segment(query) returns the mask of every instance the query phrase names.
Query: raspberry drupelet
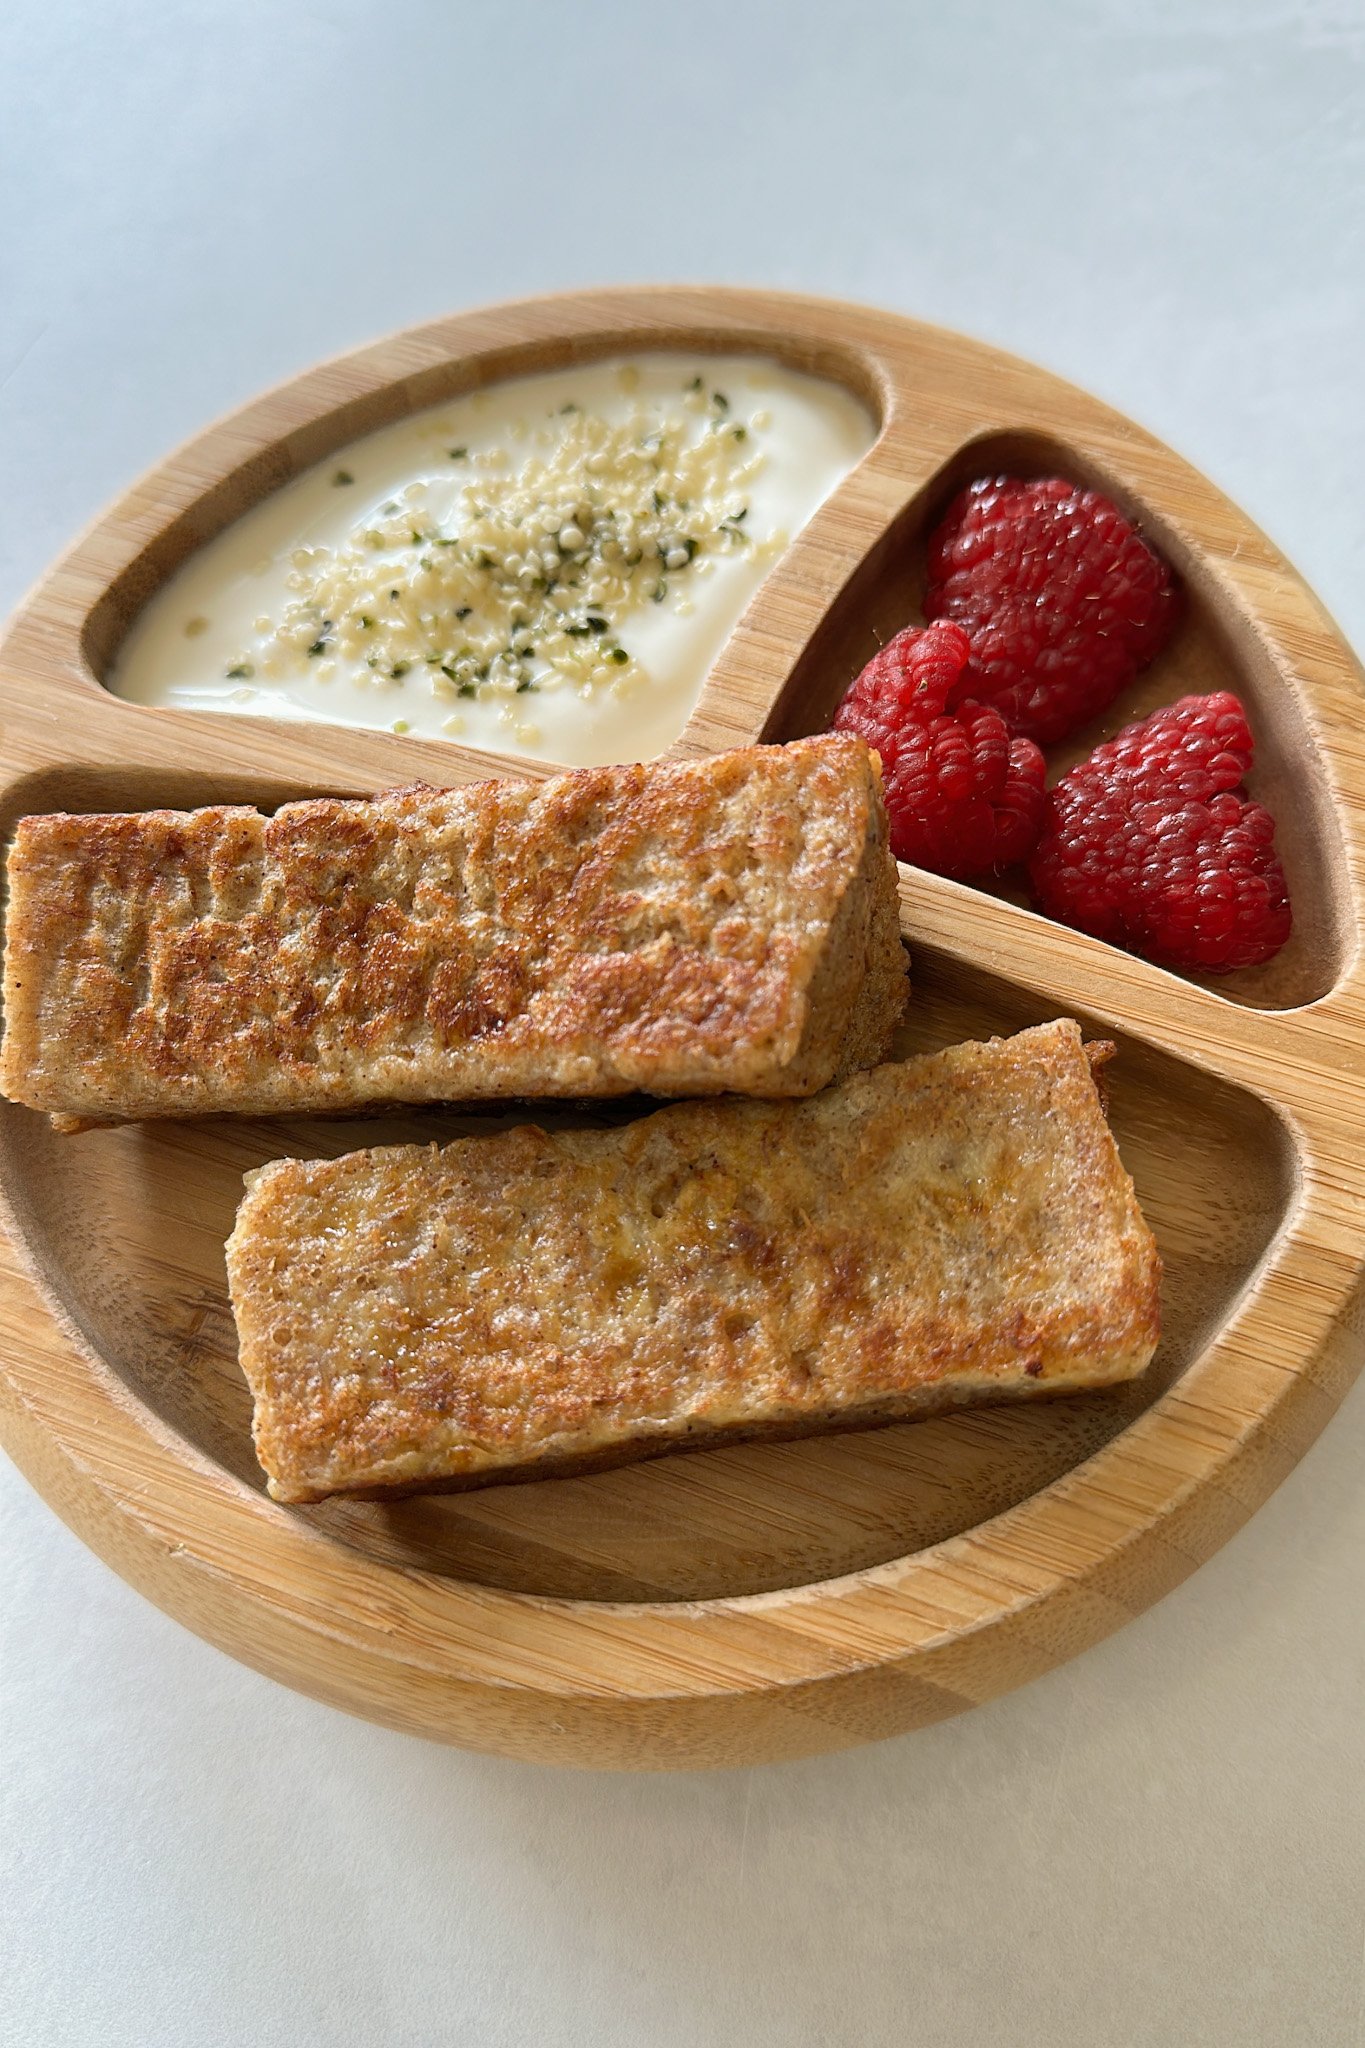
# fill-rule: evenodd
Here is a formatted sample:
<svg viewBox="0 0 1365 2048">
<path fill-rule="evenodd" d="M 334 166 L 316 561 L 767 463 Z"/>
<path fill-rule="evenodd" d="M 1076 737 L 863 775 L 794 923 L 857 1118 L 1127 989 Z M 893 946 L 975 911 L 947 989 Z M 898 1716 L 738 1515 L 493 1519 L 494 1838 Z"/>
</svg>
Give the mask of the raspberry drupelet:
<svg viewBox="0 0 1365 2048">
<path fill-rule="evenodd" d="M 1059 478 L 1031 480 L 1002 476 L 976 481 L 959 494 L 929 541 L 925 616 L 959 622 L 971 635 L 972 653 L 962 693 L 997 709 L 1011 731 L 1046 745 L 1062 740 L 1099 714 L 1167 642 L 1179 612 L 1179 595 L 1169 568 L 1107 497 Z"/>
<path fill-rule="evenodd" d="M 1218 975 L 1266 961 L 1284 945 L 1292 926 L 1286 878 L 1274 848 L 1275 820 L 1240 788 L 1255 749 L 1241 701 L 1226 691 L 1188 697 L 1124 729 L 1061 779 L 1047 798 L 1047 818 L 1028 868 L 1037 905 L 1053 918 L 1169 967 Z"/>
<path fill-rule="evenodd" d="M 1012 738 L 996 710 L 958 698 L 971 651 L 967 634 L 957 625 L 946 623 L 901 632 L 871 660 L 850 687 L 833 720 L 834 729 L 860 734 L 880 754 L 892 849 L 898 859 L 958 879 L 997 872 L 1026 857 L 1039 832 L 1044 808 L 1044 763 L 1038 748 L 1026 739 Z"/>
</svg>

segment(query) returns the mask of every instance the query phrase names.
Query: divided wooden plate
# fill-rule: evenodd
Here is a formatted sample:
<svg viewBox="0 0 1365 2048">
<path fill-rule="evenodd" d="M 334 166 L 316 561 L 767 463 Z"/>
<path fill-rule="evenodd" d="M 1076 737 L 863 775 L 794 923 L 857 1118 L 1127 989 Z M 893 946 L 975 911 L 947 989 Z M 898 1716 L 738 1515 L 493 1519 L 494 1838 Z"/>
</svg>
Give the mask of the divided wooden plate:
<svg viewBox="0 0 1365 2048">
<path fill-rule="evenodd" d="M 25 811 L 188 805 L 544 771 L 456 747 L 355 731 L 144 709 L 116 700 L 100 682 L 136 609 L 192 550 L 250 504 L 364 430 L 506 376 L 634 349 L 753 350 L 844 382 L 875 411 L 880 438 L 763 586 L 717 665 L 675 751 L 684 755 L 818 730 L 870 649 L 913 614 L 924 530 L 960 480 L 999 467 L 1062 471 L 1100 483 L 1141 520 L 1183 576 L 1191 602 L 1177 641 L 1104 728 L 1187 691 L 1231 683 L 1249 701 L 1260 752 L 1252 784 L 1276 812 L 1298 920 L 1292 944 L 1266 970 L 1200 986 L 1052 925 L 1008 898 L 902 870 L 903 918 L 916 984 L 904 1049 L 927 1048 L 1068 1012 L 1117 1042 L 1112 1121 L 1166 1260 L 1165 1341 L 1149 1375 L 1121 1393 L 950 1417 L 871 1434 L 700 1454 L 579 1480 L 402 1503 L 290 1510 L 269 1502 L 254 1460 L 225 1289 L 223 1249 L 245 1169 L 274 1156 L 488 1126 L 450 1112 L 369 1123 L 187 1123 L 56 1138 L 35 1114 L 0 1104 L 0 1175 L 10 1242 L 0 1265 L 0 1431 L 33 1484 L 112 1566 L 191 1628 L 259 1669 L 348 1710 L 429 1736 L 542 1760 L 600 1766 L 713 1766 L 796 1756 L 926 1724 L 1028 1679 L 1111 1631 L 1183 1579 L 1255 1509 L 1313 1439 L 1359 1366 L 1365 1329 L 1365 982 L 1359 945 L 1365 866 L 1365 725 L 1360 671 L 1329 619 L 1269 542 L 1203 478 L 1127 420 L 1043 371 L 964 339 L 869 309 L 764 293 L 638 289 L 533 301 L 437 322 L 315 370 L 210 430 L 140 484 L 74 548 L 14 619 L 0 655 L 4 829 Z"/>
</svg>

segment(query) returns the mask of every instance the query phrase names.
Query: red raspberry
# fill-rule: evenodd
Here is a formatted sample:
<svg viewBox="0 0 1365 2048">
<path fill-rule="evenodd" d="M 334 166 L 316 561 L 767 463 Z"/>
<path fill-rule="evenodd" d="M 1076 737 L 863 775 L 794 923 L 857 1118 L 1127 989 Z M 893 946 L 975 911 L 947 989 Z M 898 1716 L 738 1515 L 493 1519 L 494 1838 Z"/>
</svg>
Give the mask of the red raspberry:
<svg viewBox="0 0 1365 2048">
<path fill-rule="evenodd" d="M 1267 961 L 1286 942 L 1292 925 L 1285 875 L 1274 850 L 1275 821 L 1238 787 L 1253 760 L 1253 741 L 1243 706 L 1233 694 L 1188 697 L 1129 726 L 1063 777 L 1049 795 L 1047 820 L 1029 867 L 1037 905 L 1051 917 L 1167 966 L 1218 974 Z"/>
<path fill-rule="evenodd" d="M 959 878 L 1002 869 L 1026 856 L 1038 835 L 1044 808 L 1044 763 L 1038 748 L 1026 739 L 1012 739 L 997 711 L 968 701 L 947 711 L 969 661 L 970 642 L 960 626 L 946 624 L 903 630 L 870 661 L 849 689 L 833 720 L 834 729 L 860 733 L 881 756 L 892 849 L 898 858 L 940 874 Z"/>
<path fill-rule="evenodd" d="M 929 543 L 925 616 L 956 620 L 972 635 L 972 660 L 963 692 L 998 709 L 1010 730 L 1046 745 L 1063 739 L 1099 714 L 1167 642 L 1178 612 L 1178 594 L 1169 569 L 1107 498 L 1058 478 L 1028 481 L 1004 476 L 976 481 L 957 496 Z"/>
</svg>

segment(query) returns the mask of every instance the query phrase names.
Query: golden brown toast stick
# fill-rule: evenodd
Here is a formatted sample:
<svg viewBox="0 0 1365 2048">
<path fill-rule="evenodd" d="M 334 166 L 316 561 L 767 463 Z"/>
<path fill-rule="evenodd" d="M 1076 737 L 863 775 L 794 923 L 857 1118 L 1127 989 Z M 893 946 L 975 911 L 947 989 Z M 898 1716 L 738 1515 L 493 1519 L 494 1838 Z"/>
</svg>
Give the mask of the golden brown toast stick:
<svg viewBox="0 0 1365 2048">
<path fill-rule="evenodd" d="M 877 764 L 861 741 L 828 736 L 783 747 L 748 748 L 703 761 L 585 770 L 546 782 L 491 782 L 449 791 L 415 787 L 364 800 L 292 803 L 270 819 L 249 808 L 21 819 L 10 854 L 1 1087 L 11 1099 L 80 1123 L 211 1113 L 340 1112 L 391 1102 L 654 1093 L 801 1095 L 885 1056 L 907 992 Z"/>
<path fill-rule="evenodd" d="M 885 1423 L 950 1405 L 1102 1387 L 1142 1372 L 1157 1345 L 1159 1261 L 1101 1107 L 1078 1025 L 1065 1021 L 858 1075 L 807 1102 L 678 1105 L 614 1130 L 549 1134 L 530 1126 L 437 1147 L 382 1147 L 323 1162 L 277 1161 L 251 1176 L 227 1253 L 243 1366 L 255 1399 L 255 1441 L 274 1496 L 289 1501 L 463 1487 L 582 1471 L 696 1444 Z"/>
</svg>

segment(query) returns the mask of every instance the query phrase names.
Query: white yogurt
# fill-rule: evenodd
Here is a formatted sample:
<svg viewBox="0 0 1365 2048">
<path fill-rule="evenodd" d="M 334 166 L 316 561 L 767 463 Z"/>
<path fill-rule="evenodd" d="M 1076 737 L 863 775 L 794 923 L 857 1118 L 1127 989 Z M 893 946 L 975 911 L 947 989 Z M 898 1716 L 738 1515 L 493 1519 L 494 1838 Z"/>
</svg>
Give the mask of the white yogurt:
<svg viewBox="0 0 1365 2048">
<path fill-rule="evenodd" d="M 252 510 L 194 556 L 137 617 L 107 681 L 116 694 L 142 704 L 396 730 L 576 766 L 655 757 L 682 731 L 709 669 L 748 602 L 788 542 L 872 444 L 873 421 L 843 389 L 759 358 L 650 355 L 508 382 L 394 424 L 348 446 Z M 559 477 L 593 435 L 612 453 L 588 459 L 579 513 L 528 548 L 519 533 L 495 559 L 499 585 L 486 604 L 472 587 L 456 612 L 449 579 L 470 580 L 471 505 L 495 520 L 549 492 L 535 478 Z M 696 498 L 642 495 L 656 424 L 688 492 L 704 469 L 707 485 Z M 643 512 L 645 559 L 635 525 L 610 525 L 616 480 Z M 525 587 L 527 625 L 509 631 L 507 591 Z"/>
</svg>

